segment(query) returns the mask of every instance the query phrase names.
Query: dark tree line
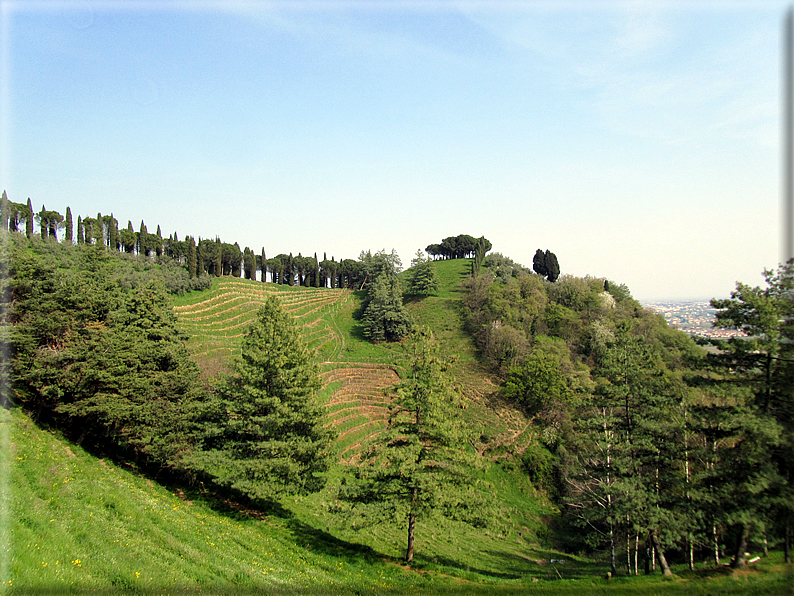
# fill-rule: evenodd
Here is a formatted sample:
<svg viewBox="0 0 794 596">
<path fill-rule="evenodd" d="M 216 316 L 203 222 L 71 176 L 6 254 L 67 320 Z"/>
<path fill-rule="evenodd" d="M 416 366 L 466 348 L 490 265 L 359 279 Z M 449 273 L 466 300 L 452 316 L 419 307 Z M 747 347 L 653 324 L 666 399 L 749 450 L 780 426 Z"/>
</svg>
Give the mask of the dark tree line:
<svg viewBox="0 0 794 596">
<path fill-rule="evenodd" d="M 477 238 L 464 234 L 456 236 L 444 238 L 440 244 L 430 244 L 424 250 L 435 259 L 449 259 L 470 258 L 474 257 L 479 252 L 483 255 L 492 248 L 491 242 L 483 237 Z"/>
<path fill-rule="evenodd" d="M 60 429 L 66 436 L 98 453 L 159 473 L 165 470 L 178 479 L 210 483 L 233 492 L 234 496 L 261 503 L 278 500 L 282 495 L 318 491 L 330 459 L 331 432 L 324 424 L 324 411 L 315 398 L 321 383 L 313 355 L 302 342 L 296 323 L 272 297 L 265 304 L 243 340 L 242 357 L 233 374 L 221 380 L 211 390 L 200 381 L 198 367 L 189 356 L 184 336 L 178 329 L 160 268 L 145 269 L 132 288 L 120 270 L 131 261 L 96 244 L 66 245 L 0 230 L 0 248 L 3 252 L 4 315 L 1 338 L 11 355 L 8 391 L 3 393 L 6 407 L 22 407 L 39 423 Z"/>
<path fill-rule="evenodd" d="M 696 559 L 718 565 L 727 558 L 735 568 L 746 565 L 745 553 L 772 544 L 783 545 L 787 561 L 791 556 L 794 522 L 794 491 L 791 487 L 794 457 L 794 389 L 794 299 L 794 262 L 766 273 L 767 287 L 755 288 L 739 284 L 729 300 L 714 300 L 718 326 L 742 330 L 748 335 L 720 343 L 717 354 L 706 354 L 689 336 L 668 327 L 661 316 L 639 306 L 625 287 L 600 279 L 563 276 L 553 283 L 500 258 L 497 269 L 506 273 L 469 278 L 464 301 L 473 333 L 485 361 L 504 377 L 503 394 L 532 416 L 539 438 L 522 457 L 525 468 L 535 484 L 546 488 L 562 509 L 571 548 L 589 547 L 606 554 L 613 571 L 634 574 L 660 567 L 667 575 L 671 562 L 686 562 L 693 569 Z"/>
<path fill-rule="evenodd" d="M 180 240 L 176 232 L 164 238 L 159 225 L 154 233 L 149 232 L 145 222 L 141 221 L 137 231 L 130 220 L 126 227 L 119 227 L 119 221 L 112 215 L 78 216 L 76 226 L 73 221 L 71 209 L 67 207 L 65 216 L 44 207 L 38 212 L 33 211 L 30 198 L 26 203 L 15 203 L 9 200 L 4 190 L 0 203 L 0 222 L 2 229 L 14 232 L 24 232 L 29 239 L 33 236 L 35 222 L 43 239 L 61 240 L 68 244 L 103 246 L 109 250 L 152 258 L 169 257 L 184 266 L 192 279 L 204 276 L 229 276 L 295 286 L 360 289 L 366 280 L 366 274 L 361 261 L 351 259 L 337 260 L 323 256 L 323 261 L 319 260 L 316 253 L 312 256 L 280 254 L 268 260 L 263 247 L 259 255 L 246 246 L 242 251 L 239 244 L 187 236 Z M 63 239 L 58 237 L 59 229 L 64 231 Z"/>
</svg>

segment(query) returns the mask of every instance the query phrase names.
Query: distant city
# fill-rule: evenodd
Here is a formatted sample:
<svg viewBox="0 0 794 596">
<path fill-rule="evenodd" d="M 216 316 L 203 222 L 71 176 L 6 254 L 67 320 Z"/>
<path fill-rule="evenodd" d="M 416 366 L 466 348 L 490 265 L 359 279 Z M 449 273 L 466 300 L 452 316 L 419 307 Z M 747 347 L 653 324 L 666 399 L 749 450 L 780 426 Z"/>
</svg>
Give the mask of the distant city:
<svg viewBox="0 0 794 596">
<path fill-rule="evenodd" d="M 717 328 L 713 327 L 716 310 L 710 305 L 709 301 L 703 300 L 699 301 L 653 301 L 643 302 L 643 306 L 651 309 L 663 315 L 669 325 L 689 334 L 714 339 L 725 339 L 736 336 L 746 336 L 741 331 Z"/>
</svg>

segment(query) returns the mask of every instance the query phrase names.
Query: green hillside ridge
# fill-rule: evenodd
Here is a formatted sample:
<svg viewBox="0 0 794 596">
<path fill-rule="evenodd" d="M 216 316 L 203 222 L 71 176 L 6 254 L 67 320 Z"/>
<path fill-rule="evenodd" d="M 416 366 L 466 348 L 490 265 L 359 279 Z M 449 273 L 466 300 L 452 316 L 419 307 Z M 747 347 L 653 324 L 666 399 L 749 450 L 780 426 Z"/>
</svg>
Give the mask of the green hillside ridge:
<svg viewBox="0 0 794 596">
<path fill-rule="evenodd" d="M 14 237 L 14 339 L 28 364 L 15 384 L 17 403 L 39 419 L 34 423 L 19 407 L 1 411 L 3 428 L 11 440 L 8 456 L 12 556 L 0 587 L 11 592 L 86 591 L 157 593 L 527 593 L 615 592 L 637 593 L 787 593 L 791 573 L 774 550 L 754 567 L 729 575 L 705 562 L 709 546 L 701 544 L 697 571 L 688 570 L 671 537 L 666 544 L 677 580 L 624 576 L 641 534 L 620 534 L 621 576 L 606 581 L 605 541 L 587 543 L 565 505 L 567 483 L 580 482 L 577 454 L 596 448 L 602 422 L 592 418 L 593 406 L 622 387 L 608 359 L 613 342 L 632 355 L 639 380 L 653 377 L 657 395 L 678 400 L 662 403 L 646 397 L 652 415 L 674 430 L 691 364 L 703 357 L 699 348 L 632 299 L 627 288 L 596 278 L 563 276 L 555 283 L 520 270 L 501 254 L 483 264 L 483 274 L 472 279 L 472 259 L 441 260 L 430 263 L 441 284 L 428 297 L 405 296 L 405 307 L 414 323 L 431 329 L 450 364 L 451 380 L 463 398 L 460 415 L 473 438 L 466 446 L 479 462 L 470 472 L 491 499 L 495 511 L 485 529 L 434 517 L 418 523 L 416 559 L 404 567 L 405 527 L 389 523 L 364 525 L 338 501 L 338 488 L 388 422 L 391 387 L 409 372 L 410 342 L 370 342 L 364 336 L 361 317 L 366 291 L 280 285 L 224 276 L 202 282 L 207 289 L 184 293 L 185 278 L 178 264 L 108 255 L 100 246 L 72 247 Z M 191 427 L 222 377 L 241 353 L 242 339 L 264 299 L 273 295 L 298 324 L 301 337 L 314 350 L 323 387 L 318 396 L 336 436 L 325 488 L 313 494 L 288 496 L 275 503 L 257 503 L 186 468 L 177 455 L 197 445 Z M 133 388 L 120 385 L 112 370 L 136 370 L 132 352 L 142 357 Z M 720 404 L 719 398 L 700 388 L 692 391 L 692 406 Z M 204 391 L 187 383 L 197 365 L 202 371 Z M 97 397 L 83 383 L 83 370 L 104 393 Z M 650 479 L 655 466 L 668 465 L 655 458 L 643 471 Z M 726 517 L 720 529 L 727 544 L 731 522 Z M 80 427 L 92 423 L 84 449 Z M 728 562 L 730 546 L 722 545 L 722 556 Z"/>
<path fill-rule="evenodd" d="M 363 438 L 373 438 L 379 420 L 383 421 L 386 411 L 382 391 L 387 385 L 384 376 L 395 382 L 406 358 L 405 349 L 398 343 L 382 342 L 373 344 L 361 335 L 360 324 L 354 316 L 360 309 L 365 293 L 339 289 L 295 287 L 229 277 L 215 278 L 210 289 L 174 298 L 174 309 L 180 328 L 190 336 L 188 344 L 192 356 L 207 374 L 212 375 L 228 370 L 229 361 L 237 355 L 246 325 L 250 323 L 264 296 L 276 294 L 284 306 L 302 325 L 305 341 L 319 352 L 317 356 L 327 383 L 345 383 L 344 386 L 326 386 L 324 393 L 331 404 L 331 413 L 338 411 L 338 399 L 347 394 L 370 411 L 357 417 L 348 406 L 346 417 L 334 419 L 343 435 L 339 446 L 343 453 Z M 499 397 L 497 390 L 499 381 L 479 362 L 471 336 L 465 329 L 460 305 L 461 283 L 471 272 L 471 259 L 456 259 L 433 262 L 440 281 L 439 291 L 425 298 L 409 297 L 405 305 L 416 323 L 432 329 L 445 353 L 454 355 L 452 371 L 468 401 L 467 418 L 482 428 L 480 435 L 490 437 L 494 445 L 514 445 L 518 452 L 524 451 L 528 438 L 529 421 L 520 410 Z M 482 443 L 477 450 L 482 451 L 488 447 Z"/>
</svg>

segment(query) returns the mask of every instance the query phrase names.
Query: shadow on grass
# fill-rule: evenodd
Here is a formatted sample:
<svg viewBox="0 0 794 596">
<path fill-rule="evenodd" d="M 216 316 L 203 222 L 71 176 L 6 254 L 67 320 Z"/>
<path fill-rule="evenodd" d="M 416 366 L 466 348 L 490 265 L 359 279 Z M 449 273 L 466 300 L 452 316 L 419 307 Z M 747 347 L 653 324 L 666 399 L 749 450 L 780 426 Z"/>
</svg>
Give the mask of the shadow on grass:
<svg viewBox="0 0 794 596">
<path fill-rule="evenodd" d="M 413 567 L 418 570 L 425 570 L 430 571 L 437 566 L 454 569 L 465 572 L 479 575 L 485 577 L 503 579 L 519 579 L 530 574 L 526 569 L 506 568 L 506 571 L 495 571 L 478 567 L 463 563 L 447 557 L 439 556 L 425 557 L 417 554 L 415 563 Z M 519 559 L 521 558 L 507 553 L 491 551 L 487 551 L 482 554 L 486 554 L 507 560 L 511 558 Z M 524 559 L 523 563 L 528 563 Z"/>
<path fill-rule="evenodd" d="M 287 522 L 286 526 L 291 533 L 297 545 L 315 554 L 344 558 L 347 563 L 393 561 L 391 557 L 378 552 L 368 546 L 340 539 L 325 531 L 311 526 L 291 516 Z"/>
<path fill-rule="evenodd" d="M 202 503 L 219 515 L 235 521 L 247 521 L 255 519 L 285 528 L 293 538 L 295 545 L 312 553 L 345 559 L 349 563 L 370 562 L 381 561 L 389 558 L 367 546 L 340 539 L 327 532 L 311 526 L 301 521 L 294 516 L 293 512 L 276 502 L 254 502 L 234 491 L 203 491 L 199 489 L 187 489 L 183 486 L 176 485 L 168 488 L 183 499 Z"/>
</svg>

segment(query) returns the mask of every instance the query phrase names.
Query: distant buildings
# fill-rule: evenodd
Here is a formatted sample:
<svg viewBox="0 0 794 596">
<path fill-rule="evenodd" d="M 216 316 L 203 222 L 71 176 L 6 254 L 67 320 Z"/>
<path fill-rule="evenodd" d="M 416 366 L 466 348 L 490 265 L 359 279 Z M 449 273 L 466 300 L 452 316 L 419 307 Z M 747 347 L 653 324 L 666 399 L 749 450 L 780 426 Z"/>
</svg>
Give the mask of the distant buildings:
<svg viewBox="0 0 794 596">
<path fill-rule="evenodd" d="M 744 333 L 740 331 L 713 327 L 716 311 L 708 301 L 662 301 L 658 302 L 647 302 L 642 305 L 662 314 L 669 325 L 688 334 L 713 339 L 728 339 L 735 336 L 746 337 Z"/>
</svg>

